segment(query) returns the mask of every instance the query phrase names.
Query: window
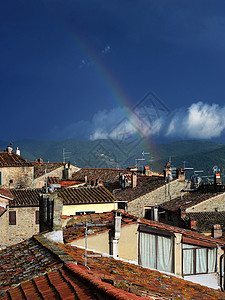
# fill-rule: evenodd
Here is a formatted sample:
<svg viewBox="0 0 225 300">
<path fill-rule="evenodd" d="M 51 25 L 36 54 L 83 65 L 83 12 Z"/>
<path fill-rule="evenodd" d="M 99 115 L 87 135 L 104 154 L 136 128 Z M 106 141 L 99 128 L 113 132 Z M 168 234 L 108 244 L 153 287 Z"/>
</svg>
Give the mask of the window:
<svg viewBox="0 0 225 300">
<path fill-rule="evenodd" d="M 16 211 L 9 211 L 9 225 L 16 225 Z"/>
<path fill-rule="evenodd" d="M 140 248 L 139 263 L 144 266 L 147 267 L 154 268 L 163 271 L 173 272 L 173 238 L 168 236 L 164 236 L 156 234 L 152 234 L 141 232 L 140 233 Z"/>
<path fill-rule="evenodd" d="M 209 248 L 197 246 L 189 244 L 183 244 L 183 275 L 192 275 L 199 274 L 212 273 L 216 271 L 216 257 L 217 255 L 216 248 Z"/>
<path fill-rule="evenodd" d="M 0 170 L 0 187 L 2 184 L 2 172 Z"/>
<path fill-rule="evenodd" d="M 35 224 L 39 224 L 39 211 L 35 211 Z"/>
</svg>

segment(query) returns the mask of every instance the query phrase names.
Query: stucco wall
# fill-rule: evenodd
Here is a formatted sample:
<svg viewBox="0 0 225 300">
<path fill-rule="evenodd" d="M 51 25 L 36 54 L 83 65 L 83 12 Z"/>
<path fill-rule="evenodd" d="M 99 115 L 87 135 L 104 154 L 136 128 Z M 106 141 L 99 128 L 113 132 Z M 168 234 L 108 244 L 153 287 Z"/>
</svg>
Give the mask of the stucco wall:
<svg viewBox="0 0 225 300">
<path fill-rule="evenodd" d="M 170 200 L 171 196 L 171 200 L 175 198 L 180 196 L 180 191 L 183 189 L 187 188 L 188 182 L 184 181 L 180 181 L 177 179 L 155 190 L 128 203 L 127 212 L 130 214 L 132 214 L 142 218 L 144 217 L 145 210 L 145 206 L 155 206 L 163 203 Z"/>
<path fill-rule="evenodd" d="M 89 211 L 95 211 L 95 213 L 100 213 L 112 211 L 112 210 L 117 209 L 118 205 L 117 203 L 98 203 L 94 204 L 85 204 L 67 205 L 63 205 L 63 210 L 62 215 L 66 215 L 68 216 L 72 215 L 76 215 L 76 212 Z"/>
<path fill-rule="evenodd" d="M 0 170 L 2 174 L 2 187 L 9 188 L 16 188 L 19 186 L 33 188 L 34 181 L 33 183 L 34 173 L 34 167 L 32 166 L 22 166 L 20 167 L 1 167 Z M 10 182 L 11 179 L 14 182 L 11 184 L 9 184 Z"/>
<path fill-rule="evenodd" d="M 8 229 L 9 223 L 8 219 L 9 219 L 8 215 L 8 211 L 7 211 L 3 213 L 0 218 L 0 250 L 3 249 L 8 246 L 9 241 L 8 240 Z"/>
</svg>

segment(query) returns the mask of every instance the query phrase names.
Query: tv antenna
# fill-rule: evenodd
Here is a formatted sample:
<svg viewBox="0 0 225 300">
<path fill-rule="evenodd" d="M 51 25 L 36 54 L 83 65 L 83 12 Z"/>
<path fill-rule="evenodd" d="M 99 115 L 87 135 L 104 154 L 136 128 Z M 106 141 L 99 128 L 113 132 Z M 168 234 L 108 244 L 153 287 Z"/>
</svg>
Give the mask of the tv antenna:
<svg viewBox="0 0 225 300">
<path fill-rule="evenodd" d="M 67 161 L 69 161 L 69 154 L 70 154 L 72 153 L 65 150 L 67 149 L 63 148 L 62 156 L 63 162 L 64 163 Z"/>
</svg>

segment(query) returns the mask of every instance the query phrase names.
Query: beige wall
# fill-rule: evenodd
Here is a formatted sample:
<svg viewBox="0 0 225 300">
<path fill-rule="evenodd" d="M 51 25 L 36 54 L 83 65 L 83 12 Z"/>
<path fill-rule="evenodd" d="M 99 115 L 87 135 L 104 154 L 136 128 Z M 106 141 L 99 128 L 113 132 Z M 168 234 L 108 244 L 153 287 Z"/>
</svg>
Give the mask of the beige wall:
<svg viewBox="0 0 225 300">
<path fill-rule="evenodd" d="M 20 167 L 2 167 L 1 166 L 0 171 L 2 174 L 2 187 L 9 188 L 17 188 L 17 186 L 21 186 L 21 185 L 25 187 L 33 188 L 34 168 L 33 166 L 22 166 Z M 10 180 L 14 181 L 13 182 L 13 184 L 9 185 Z"/>
<path fill-rule="evenodd" d="M 62 215 L 68 215 L 68 216 L 72 215 L 76 215 L 76 212 L 89 211 L 95 211 L 95 213 L 100 213 L 112 211 L 112 210 L 117 209 L 118 205 L 117 203 L 99 203 L 101 204 L 95 203 L 97 204 L 83 204 L 67 205 L 63 205 L 63 210 Z"/>
<path fill-rule="evenodd" d="M 186 188 L 189 182 L 185 181 L 180 181 L 177 179 L 164 186 L 157 189 L 128 203 L 127 213 L 132 214 L 142 218 L 144 217 L 145 209 L 145 207 L 154 206 L 159 205 L 165 202 L 170 200 L 170 195 L 172 200 L 180 196 L 180 192 L 181 190 Z M 170 194 L 169 192 L 170 189 Z"/>
<path fill-rule="evenodd" d="M 121 233 L 119 241 L 119 258 L 121 258 L 133 261 L 138 262 L 138 239 L 137 222 L 136 224 L 126 225 L 127 226 L 122 226 L 121 231 Z M 93 235 L 89 235 L 87 241 L 87 248 L 90 249 L 98 251 L 104 253 L 110 254 L 109 230 L 105 232 Z M 72 242 L 69 244 L 76 246 L 80 246 L 85 247 L 85 238 L 83 238 Z"/>
<path fill-rule="evenodd" d="M 203 202 L 191 207 L 186 209 L 186 212 L 202 212 L 207 211 L 205 212 L 220 211 L 224 211 L 225 207 L 225 193 L 218 195 Z"/>
<path fill-rule="evenodd" d="M 5 247 L 9 246 L 8 233 L 9 222 L 8 211 L 6 211 L 2 216 L 1 214 L 0 221 L 0 250 L 5 248 Z"/>
</svg>

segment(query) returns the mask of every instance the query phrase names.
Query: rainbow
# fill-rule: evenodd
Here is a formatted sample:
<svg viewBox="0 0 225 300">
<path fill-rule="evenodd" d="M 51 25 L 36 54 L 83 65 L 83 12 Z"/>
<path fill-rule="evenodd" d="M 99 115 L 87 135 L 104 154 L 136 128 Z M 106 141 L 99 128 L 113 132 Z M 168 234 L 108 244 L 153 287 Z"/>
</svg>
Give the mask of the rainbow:
<svg viewBox="0 0 225 300">
<path fill-rule="evenodd" d="M 124 118 L 128 119 L 131 123 L 135 120 L 133 110 L 130 99 L 124 91 L 117 80 L 116 81 L 116 76 L 113 75 L 111 70 L 107 69 L 95 48 L 82 36 L 75 32 L 71 30 L 68 32 L 68 25 L 61 19 L 60 21 L 58 15 L 57 17 L 53 10 L 49 5 L 48 7 L 46 2 L 42 1 L 42 2 L 45 7 L 54 18 L 61 23 L 61 24 L 65 29 L 66 34 L 69 36 L 83 54 L 85 59 L 88 61 L 94 62 L 93 66 L 97 75 L 113 96 L 113 98 L 118 105 L 123 108 L 124 114 Z M 143 151 L 149 153 L 153 158 L 154 156 L 154 161 L 158 161 L 159 159 L 158 151 L 153 143 L 149 141 L 149 140 L 137 126 L 135 126 L 136 130 L 137 139 L 142 143 L 144 148 Z"/>
</svg>

